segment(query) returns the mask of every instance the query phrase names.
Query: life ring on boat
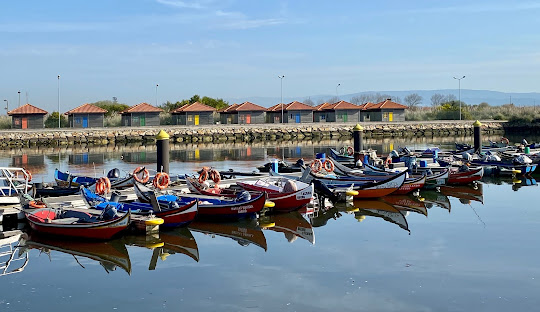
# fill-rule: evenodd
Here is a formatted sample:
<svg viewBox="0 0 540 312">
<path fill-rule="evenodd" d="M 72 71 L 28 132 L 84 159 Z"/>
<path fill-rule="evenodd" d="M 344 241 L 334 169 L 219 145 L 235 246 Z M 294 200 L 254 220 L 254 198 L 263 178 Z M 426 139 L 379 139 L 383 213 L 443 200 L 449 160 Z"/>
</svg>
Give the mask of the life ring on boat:
<svg viewBox="0 0 540 312">
<path fill-rule="evenodd" d="M 348 146 L 350 147 L 347 147 L 347 153 L 350 157 L 351 156 L 354 154 L 354 148 L 352 146 Z"/>
<path fill-rule="evenodd" d="M 46 204 L 43 202 L 38 200 L 34 200 L 29 202 L 29 206 L 32 208 L 37 209 L 47 208 Z"/>
<path fill-rule="evenodd" d="M 167 188 L 170 182 L 170 178 L 168 174 L 164 172 L 161 172 L 157 173 L 153 180 L 153 186 L 161 190 Z"/>
<path fill-rule="evenodd" d="M 502 137 L 501 139 L 501 143 L 504 143 L 508 145 L 509 143 L 509 139 L 505 137 Z"/>
<path fill-rule="evenodd" d="M 198 180 L 199 183 L 202 183 L 208 179 L 208 174 L 209 176 L 208 169 L 207 167 L 203 167 L 203 169 L 200 174 Z"/>
<path fill-rule="evenodd" d="M 392 158 L 391 157 L 387 157 L 385 161 L 384 166 L 385 168 L 389 168 L 389 166 L 392 162 Z"/>
<path fill-rule="evenodd" d="M 141 166 L 136 168 L 133 173 L 133 176 L 136 181 L 144 184 L 148 182 L 150 177 L 149 174 L 149 170 L 144 167 Z M 139 175 L 139 174 L 141 174 L 140 178 Z"/>
<path fill-rule="evenodd" d="M 102 195 L 106 194 L 110 192 L 111 188 L 110 180 L 106 177 L 101 177 L 96 183 L 96 193 L 100 195 Z"/>
<path fill-rule="evenodd" d="M 329 159 L 326 159 L 323 164 L 323 168 L 328 172 L 330 173 L 334 171 L 335 167 L 333 162 Z"/>
<path fill-rule="evenodd" d="M 219 172 L 217 170 L 213 169 L 209 171 L 209 177 L 215 184 L 219 184 L 221 180 L 221 176 Z"/>
<path fill-rule="evenodd" d="M 25 177 L 24 177 L 29 183 L 32 179 L 32 175 L 30 171 L 26 169 L 25 168 L 23 172 Z"/>
<path fill-rule="evenodd" d="M 319 159 L 314 159 L 310 165 L 311 170 L 316 173 L 322 170 L 323 166 L 321 160 Z"/>
</svg>

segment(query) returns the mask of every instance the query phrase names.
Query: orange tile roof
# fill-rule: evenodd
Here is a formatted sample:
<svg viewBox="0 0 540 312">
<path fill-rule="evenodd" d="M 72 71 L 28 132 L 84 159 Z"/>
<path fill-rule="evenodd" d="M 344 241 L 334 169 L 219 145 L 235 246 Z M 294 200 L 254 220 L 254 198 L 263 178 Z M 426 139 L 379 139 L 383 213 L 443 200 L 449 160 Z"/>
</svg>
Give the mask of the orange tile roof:
<svg viewBox="0 0 540 312">
<path fill-rule="evenodd" d="M 291 110 L 314 110 L 314 107 L 311 106 L 297 101 L 294 101 L 288 104 L 280 104 L 282 103 L 273 106 L 267 109 L 267 111 L 271 112 L 280 111 L 282 110 L 282 105 L 284 111 Z"/>
<path fill-rule="evenodd" d="M 48 114 L 48 112 L 44 110 L 27 103 L 27 104 L 12 110 L 7 113 L 9 115 L 32 114 L 37 115 L 43 115 Z"/>
<path fill-rule="evenodd" d="M 139 104 L 131 107 L 121 112 L 121 114 L 134 113 L 153 112 L 162 112 L 164 111 L 160 108 L 155 107 L 147 103 L 141 103 Z"/>
<path fill-rule="evenodd" d="M 171 113 L 192 112 L 215 112 L 216 110 L 215 108 L 201 103 L 200 102 L 196 102 L 194 103 L 182 106 L 172 111 Z"/>
<path fill-rule="evenodd" d="M 86 103 L 69 111 L 68 111 L 63 114 L 68 115 L 77 114 L 81 113 L 83 114 L 94 113 L 107 113 L 108 111 L 104 109 L 97 106 L 90 104 Z"/>
<path fill-rule="evenodd" d="M 318 105 L 314 107 L 314 110 L 319 111 L 321 111 L 325 109 L 330 105 L 331 105 L 330 103 L 326 102 L 323 103 Z"/>
<path fill-rule="evenodd" d="M 327 103 L 319 104 L 316 108 L 317 111 L 328 110 L 358 110 L 362 109 L 362 106 L 356 105 L 352 103 L 344 101 L 340 101 L 332 104 Z"/>
<path fill-rule="evenodd" d="M 249 102 L 246 101 L 238 106 L 236 109 L 236 111 L 264 111 L 267 109 L 263 107 L 253 103 Z"/>
<path fill-rule="evenodd" d="M 218 112 L 223 113 L 234 112 L 235 110 L 239 105 L 240 104 L 235 104 L 231 105 L 225 108 L 219 110 Z"/>
<path fill-rule="evenodd" d="M 367 103 L 363 105 L 363 110 L 387 109 L 407 109 L 408 107 L 404 105 L 394 102 L 389 99 L 388 99 L 381 102 L 375 104 L 373 103 Z"/>
</svg>

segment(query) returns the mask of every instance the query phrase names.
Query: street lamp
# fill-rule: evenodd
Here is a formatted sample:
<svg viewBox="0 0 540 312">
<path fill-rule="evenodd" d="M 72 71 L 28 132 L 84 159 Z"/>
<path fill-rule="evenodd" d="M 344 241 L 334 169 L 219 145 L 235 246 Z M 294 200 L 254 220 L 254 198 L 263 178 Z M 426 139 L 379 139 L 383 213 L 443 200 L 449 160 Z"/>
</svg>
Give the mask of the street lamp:
<svg viewBox="0 0 540 312">
<path fill-rule="evenodd" d="M 277 77 L 281 80 L 281 123 L 284 123 L 284 112 L 283 95 L 283 78 L 286 76 L 282 75 Z"/>
<path fill-rule="evenodd" d="M 158 99 L 158 86 L 160 85 L 156 84 L 156 98 L 155 102 L 156 102 L 155 106 L 157 107 Z"/>
<path fill-rule="evenodd" d="M 462 120 L 461 102 L 460 95 L 461 97 L 460 86 L 460 81 L 466 77 L 464 76 L 460 77 L 462 78 L 452 77 L 457 80 L 458 80 L 458 94 L 459 108 L 459 120 Z"/>
<path fill-rule="evenodd" d="M 58 85 L 57 92 L 58 90 L 58 95 L 57 100 L 58 98 L 58 125 L 59 129 L 61 128 L 60 107 L 60 91 L 59 87 L 60 79 L 60 75 L 57 76 L 58 80 Z"/>
<path fill-rule="evenodd" d="M 6 103 L 6 108 L 5 106 L 6 112 L 6 113 L 9 112 L 9 103 L 7 99 L 4 99 L 4 100 Z"/>
<path fill-rule="evenodd" d="M 339 97 L 338 88 L 340 85 L 340 83 L 338 83 L 336 87 L 336 94 L 339 101 Z"/>
<path fill-rule="evenodd" d="M 18 94 L 18 107 L 20 107 L 20 96 L 21 92 L 19 89 Z"/>
</svg>

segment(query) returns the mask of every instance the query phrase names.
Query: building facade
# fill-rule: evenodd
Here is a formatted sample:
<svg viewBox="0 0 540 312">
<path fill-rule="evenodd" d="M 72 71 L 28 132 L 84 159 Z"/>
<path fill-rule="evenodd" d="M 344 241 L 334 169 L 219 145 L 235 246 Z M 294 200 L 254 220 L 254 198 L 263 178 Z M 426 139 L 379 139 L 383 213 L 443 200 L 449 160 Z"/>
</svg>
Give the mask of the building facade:
<svg viewBox="0 0 540 312">
<path fill-rule="evenodd" d="M 70 127 L 75 128 L 89 128 L 104 127 L 104 116 L 107 110 L 101 108 L 91 104 L 86 103 L 65 113 L 68 117 L 68 122 Z"/>
<path fill-rule="evenodd" d="M 361 111 L 362 107 L 345 101 L 341 101 L 332 104 L 328 103 L 324 103 L 317 106 L 314 109 L 313 122 L 336 122 L 340 123 L 355 122 L 361 121 L 360 120 Z"/>
<path fill-rule="evenodd" d="M 362 105 L 362 109 L 360 119 L 360 121 L 365 122 L 373 121 L 394 122 L 398 122 L 405 121 L 405 111 L 408 107 L 404 105 L 391 101 L 391 99 L 385 99 L 387 100 L 377 103 L 366 103 Z"/>
<path fill-rule="evenodd" d="M 171 112 L 172 120 L 173 125 L 205 125 L 214 124 L 214 118 L 216 114 L 217 110 L 213 107 L 203 104 L 199 102 L 194 103 L 182 106 L 176 109 Z"/>
<path fill-rule="evenodd" d="M 143 126 L 160 126 L 160 121 L 159 114 L 164 111 L 160 108 L 155 107 L 147 103 L 141 103 L 131 107 L 120 113 L 122 117 L 121 122 L 122 126 L 136 127 Z"/>
<path fill-rule="evenodd" d="M 297 101 L 295 101 L 288 104 L 278 104 L 271 107 L 267 109 L 266 114 L 267 116 L 266 121 L 269 123 L 282 123 L 282 114 L 283 116 L 283 123 L 309 123 L 313 122 L 313 113 L 314 107 Z"/>
<path fill-rule="evenodd" d="M 230 106 L 219 111 L 221 124 L 260 124 L 265 123 L 266 112 L 266 108 L 249 102 L 245 102 L 240 104 L 234 104 Z"/>
<path fill-rule="evenodd" d="M 12 129 L 39 129 L 44 128 L 44 124 L 45 116 L 49 113 L 44 110 L 27 103 L 27 104 L 7 112 L 7 116 L 8 115 L 12 117 Z"/>
</svg>

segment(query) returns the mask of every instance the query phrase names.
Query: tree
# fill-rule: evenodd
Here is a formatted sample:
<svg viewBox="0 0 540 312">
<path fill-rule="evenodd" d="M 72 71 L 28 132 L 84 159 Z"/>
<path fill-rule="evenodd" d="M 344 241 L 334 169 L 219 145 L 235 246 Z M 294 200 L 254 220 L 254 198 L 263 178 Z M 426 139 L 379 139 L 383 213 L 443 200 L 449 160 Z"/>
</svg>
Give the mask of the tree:
<svg viewBox="0 0 540 312">
<path fill-rule="evenodd" d="M 325 102 L 327 102 L 331 104 L 335 103 L 340 101 L 339 97 L 335 96 L 333 97 L 332 97 Z"/>
<path fill-rule="evenodd" d="M 307 99 L 304 99 L 303 103 L 311 106 L 315 106 L 313 101 L 309 98 L 305 98 Z"/>
<path fill-rule="evenodd" d="M 129 106 L 125 104 L 121 103 L 118 103 L 115 99 L 117 98 L 113 98 L 113 101 L 109 100 L 104 100 L 92 103 L 89 104 L 91 104 L 107 110 L 107 113 L 105 113 L 105 116 L 108 117 L 119 113 L 129 108 Z"/>
<path fill-rule="evenodd" d="M 352 97 L 351 99 L 351 103 L 358 105 L 364 104 L 371 101 L 372 98 L 371 95 L 365 94 L 360 94 L 362 95 Z"/>
<path fill-rule="evenodd" d="M 487 102 L 483 102 L 478 105 L 478 109 L 482 109 L 481 110 L 489 108 L 490 106 Z"/>
<path fill-rule="evenodd" d="M 404 100 L 407 106 L 412 110 L 416 110 L 419 105 L 421 104 L 423 99 L 420 95 L 416 93 L 412 93 L 404 98 Z"/>
<path fill-rule="evenodd" d="M 58 128 L 58 123 L 59 113 L 57 112 L 52 112 L 52 113 L 48 115 L 45 121 L 45 127 L 48 128 Z M 60 118 L 61 127 L 68 127 L 68 121 L 65 115 L 61 115 Z"/>
</svg>

